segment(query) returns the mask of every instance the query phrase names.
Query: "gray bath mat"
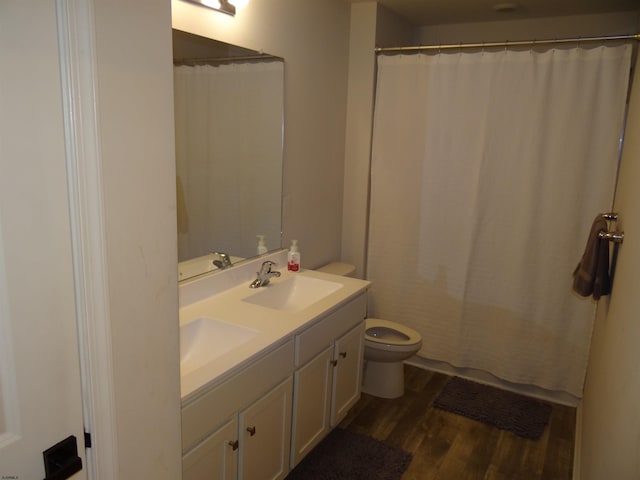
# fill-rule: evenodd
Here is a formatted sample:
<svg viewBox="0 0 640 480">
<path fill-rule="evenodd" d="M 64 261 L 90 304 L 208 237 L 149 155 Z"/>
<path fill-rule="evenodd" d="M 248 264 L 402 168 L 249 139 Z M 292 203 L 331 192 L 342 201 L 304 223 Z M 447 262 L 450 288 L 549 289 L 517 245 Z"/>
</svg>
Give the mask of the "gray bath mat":
<svg viewBox="0 0 640 480">
<path fill-rule="evenodd" d="M 535 440 L 541 436 L 548 422 L 552 407 L 546 403 L 517 394 L 466 380 L 458 377 L 453 377 L 434 401 L 434 406 L 493 426 L 503 430 L 509 431 L 522 437 Z"/>
<path fill-rule="evenodd" d="M 399 480 L 411 461 L 412 455 L 397 447 L 376 440 L 371 437 L 336 428 L 313 450 L 306 456 L 286 478 L 286 480 Z"/>
</svg>

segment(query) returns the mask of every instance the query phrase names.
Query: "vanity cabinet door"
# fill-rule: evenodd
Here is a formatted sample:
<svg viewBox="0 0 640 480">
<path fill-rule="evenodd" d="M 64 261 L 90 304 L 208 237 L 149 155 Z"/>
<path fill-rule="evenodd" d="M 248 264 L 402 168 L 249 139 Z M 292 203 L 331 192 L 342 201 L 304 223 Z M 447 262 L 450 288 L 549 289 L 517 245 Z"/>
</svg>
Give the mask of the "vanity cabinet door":
<svg viewBox="0 0 640 480">
<path fill-rule="evenodd" d="M 364 348 L 364 321 L 335 341 L 334 358 L 334 372 L 331 409 L 331 427 L 335 426 L 345 417 L 349 409 L 360 399 L 362 367 Z"/>
<path fill-rule="evenodd" d="M 208 437 L 199 445 L 183 456 L 182 475 L 183 480 L 235 480 L 237 476 L 238 426 L 236 416 Z"/>
<path fill-rule="evenodd" d="M 318 444 L 330 430 L 330 396 L 334 367 L 332 366 L 333 346 L 329 346 L 323 351 L 301 368 L 294 373 L 294 396 L 292 438 L 291 468 L 295 467 L 299 462 L 314 446 Z"/>
<path fill-rule="evenodd" d="M 289 471 L 289 459 L 291 432 L 292 376 L 239 414 L 240 453 L 239 464 L 239 480 L 274 480 L 284 478 Z"/>
</svg>

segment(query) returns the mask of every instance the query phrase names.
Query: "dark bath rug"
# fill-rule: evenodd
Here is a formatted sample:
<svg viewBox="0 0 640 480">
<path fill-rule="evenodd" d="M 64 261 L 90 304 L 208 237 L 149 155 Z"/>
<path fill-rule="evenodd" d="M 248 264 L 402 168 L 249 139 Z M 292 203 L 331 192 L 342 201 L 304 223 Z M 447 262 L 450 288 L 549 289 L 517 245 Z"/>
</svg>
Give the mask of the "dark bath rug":
<svg viewBox="0 0 640 480">
<path fill-rule="evenodd" d="M 467 380 L 455 376 L 448 383 L 433 403 L 435 407 L 470 418 L 513 433 L 525 438 L 535 440 L 541 436 L 548 422 L 552 407 L 546 403 L 517 394 Z"/>
<path fill-rule="evenodd" d="M 291 471 L 285 480 L 399 480 L 411 461 L 412 455 L 402 449 L 374 439 L 368 436 L 351 432 L 337 427 L 319 444 Z"/>
</svg>

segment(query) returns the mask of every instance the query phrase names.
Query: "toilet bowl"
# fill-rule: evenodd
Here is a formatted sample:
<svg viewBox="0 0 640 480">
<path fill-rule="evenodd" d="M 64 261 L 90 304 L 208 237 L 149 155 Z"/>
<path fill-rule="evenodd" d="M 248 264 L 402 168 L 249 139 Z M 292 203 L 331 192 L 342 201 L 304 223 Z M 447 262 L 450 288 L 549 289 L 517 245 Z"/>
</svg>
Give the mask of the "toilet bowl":
<svg viewBox="0 0 640 480">
<path fill-rule="evenodd" d="M 377 397 L 386 398 L 398 398 L 404 394 L 404 376 L 403 361 L 409 358 L 418 352 L 422 345 L 422 337 L 418 332 L 408 327 L 395 322 L 377 318 L 367 318 L 365 322 L 365 343 L 363 380 L 362 391 Z"/>
<path fill-rule="evenodd" d="M 398 398 L 404 394 L 404 374 L 403 361 L 417 353 L 422 345 L 422 337 L 418 332 L 408 327 L 392 321 L 376 318 L 366 318 L 365 323 L 365 331 L 364 366 L 362 392 L 381 398 Z M 327 273 L 346 276 L 353 276 L 355 272 L 355 266 L 338 262 L 326 265 L 317 270 Z"/>
</svg>

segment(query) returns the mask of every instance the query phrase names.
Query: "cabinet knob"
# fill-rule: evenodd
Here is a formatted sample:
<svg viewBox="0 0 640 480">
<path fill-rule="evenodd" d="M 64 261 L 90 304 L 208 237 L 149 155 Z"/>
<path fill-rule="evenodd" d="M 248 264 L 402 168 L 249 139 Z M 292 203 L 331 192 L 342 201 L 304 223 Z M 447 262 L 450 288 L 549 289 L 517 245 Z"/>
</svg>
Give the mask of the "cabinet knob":
<svg viewBox="0 0 640 480">
<path fill-rule="evenodd" d="M 330 364 L 335 367 L 336 365 L 337 367 L 338 361 L 336 360 L 332 360 L 331 359 Z"/>
<path fill-rule="evenodd" d="M 233 441 L 228 441 L 228 445 L 231 446 L 234 451 L 238 449 L 239 447 L 239 441 L 237 440 L 231 440 Z"/>
<path fill-rule="evenodd" d="M 256 433 L 256 427 L 254 426 L 250 426 L 246 428 L 246 431 L 249 432 L 250 436 L 254 436 Z"/>
<path fill-rule="evenodd" d="M 344 352 L 340 352 L 339 355 L 341 358 L 345 358 L 347 357 L 347 353 L 345 350 Z"/>
</svg>

